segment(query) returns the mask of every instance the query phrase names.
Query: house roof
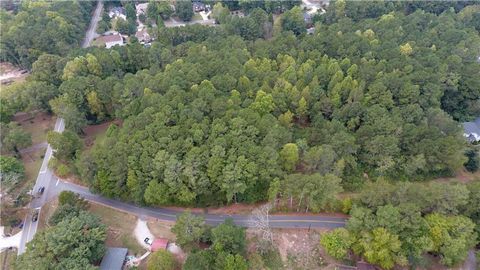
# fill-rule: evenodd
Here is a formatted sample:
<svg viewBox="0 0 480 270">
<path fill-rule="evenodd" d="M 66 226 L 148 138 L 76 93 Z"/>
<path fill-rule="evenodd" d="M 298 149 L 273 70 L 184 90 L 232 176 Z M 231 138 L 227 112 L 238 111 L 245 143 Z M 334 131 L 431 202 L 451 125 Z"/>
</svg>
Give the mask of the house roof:
<svg viewBox="0 0 480 270">
<path fill-rule="evenodd" d="M 158 238 L 154 240 L 151 246 L 151 251 L 154 252 L 158 250 L 166 250 L 169 240 L 164 238 Z"/>
<path fill-rule="evenodd" d="M 465 122 L 463 123 L 464 133 L 465 137 L 467 137 L 469 141 L 479 141 L 480 139 L 480 117 L 479 117 L 472 122 Z"/>
<path fill-rule="evenodd" d="M 150 36 L 145 28 L 144 29 L 137 31 L 135 35 L 139 41 L 143 41 L 151 39 L 150 38 Z"/>
<path fill-rule="evenodd" d="M 123 37 L 119 34 L 114 34 L 112 35 L 108 35 L 100 37 L 99 39 L 106 43 L 115 42 L 123 42 Z"/>
<path fill-rule="evenodd" d="M 128 251 L 127 248 L 107 248 L 107 251 L 101 262 L 100 267 L 101 270 L 121 270 L 123 265 Z"/>
</svg>

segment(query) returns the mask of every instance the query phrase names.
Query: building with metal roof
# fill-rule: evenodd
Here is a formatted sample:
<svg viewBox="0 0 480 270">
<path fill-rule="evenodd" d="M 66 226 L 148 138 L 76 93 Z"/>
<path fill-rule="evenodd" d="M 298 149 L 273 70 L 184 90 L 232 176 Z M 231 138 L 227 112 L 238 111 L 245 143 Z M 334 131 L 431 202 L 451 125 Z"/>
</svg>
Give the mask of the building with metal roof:
<svg viewBox="0 0 480 270">
<path fill-rule="evenodd" d="M 107 251 L 101 262 L 100 266 L 100 270 L 121 270 L 123 267 L 128 250 L 127 248 L 107 248 Z"/>
</svg>

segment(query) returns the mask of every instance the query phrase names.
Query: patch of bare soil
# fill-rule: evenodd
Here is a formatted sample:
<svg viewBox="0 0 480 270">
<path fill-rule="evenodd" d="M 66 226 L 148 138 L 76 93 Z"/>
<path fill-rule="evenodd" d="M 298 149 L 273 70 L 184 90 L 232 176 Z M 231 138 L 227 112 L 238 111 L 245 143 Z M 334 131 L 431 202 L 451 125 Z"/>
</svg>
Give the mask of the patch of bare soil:
<svg viewBox="0 0 480 270">
<path fill-rule="evenodd" d="M 83 131 L 85 135 L 84 142 L 86 147 L 88 148 L 92 146 L 95 141 L 96 137 L 106 132 L 106 131 L 111 124 L 115 124 L 119 126 L 122 124 L 121 120 L 113 120 L 101 124 L 93 125 L 89 125 L 83 128 Z"/>
<path fill-rule="evenodd" d="M 19 81 L 23 81 L 28 75 L 28 71 L 27 70 L 23 70 L 7 62 L 0 62 L 0 80 L 2 84 L 3 85 L 7 85 L 11 83 Z"/>
<path fill-rule="evenodd" d="M 286 269 L 330 269 L 336 262 L 326 257 L 324 252 L 320 247 L 319 242 L 321 233 L 327 230 L 289 229 L 274 229 L 274 241 Z"/>
</svg>

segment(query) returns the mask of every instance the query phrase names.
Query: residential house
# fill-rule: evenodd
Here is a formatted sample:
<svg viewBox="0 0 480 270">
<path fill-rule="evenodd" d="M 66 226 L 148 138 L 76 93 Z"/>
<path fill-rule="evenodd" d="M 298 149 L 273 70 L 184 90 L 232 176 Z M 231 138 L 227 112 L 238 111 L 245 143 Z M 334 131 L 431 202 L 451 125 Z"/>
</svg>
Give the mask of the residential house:
<svg viewBox="0 0 480 270">
<path fill-rule="evenodd" d="M 204 3 L 195 1 L 195 2 L 192 3 L 193 10 L 194 12 L 198 12 L 205 11 L 206 7 Z"/>
<path fill-rule="evenodd" d="M 463 125 L 464 131 L 464 135 L 470 143 L 477 142 L 479 142 L 480 140 L 480 117 L 479 117 L 472 122 L 464 122 Z"/>
<path fill-rule="evenodd" d="M 97 39 L 98 40 L 104 43 L 106 48 L 108 49 L 112 47 L 117 45 L 122 46 L 124 45 L 123 41 L 123 37 L 119 34 L 114 34 L 112 35 L 102 36 Z"/>
<path fill-rule="evenodd" d="M 124 8 L 122 7 L 115 7 L 111 8 L 108 14 L 110 18 L 120 18 L 124 20 L 126 20 L 126 13 Z"/>
<path fill-rule="evenodd" d="M 146 28 L 142 28 L 142 29 L 137 31 L 135 35 L 139 42 L 143 44 L 144 43 L 148 43 L 152 40 Z"/>
<path fill-rule="evenodd" d="M 100 270 L 122 270 L 124 265 L 126 256 L 128 252 L 128 248 L 107 248 L 107 249 L 106 253 L 101 262 L 100 266 Z"/>
</svg>

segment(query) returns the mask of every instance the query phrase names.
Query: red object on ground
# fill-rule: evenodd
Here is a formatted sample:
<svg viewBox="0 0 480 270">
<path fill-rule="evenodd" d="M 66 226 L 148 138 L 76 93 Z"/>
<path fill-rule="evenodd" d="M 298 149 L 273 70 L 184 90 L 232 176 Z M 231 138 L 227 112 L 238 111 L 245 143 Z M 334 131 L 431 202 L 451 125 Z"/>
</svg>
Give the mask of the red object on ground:
<svg viewBox="0 0 480 270">
<path fill-rule="evenodd" d="M 151 248 L 150 248 L 152 252 L 154 252 L 158 250 L 165 250 L 167 249 L 168 241 L 169 243 L 168 239 L 162 238 L 156 238 L 152 243 Z"/>
</svg>

